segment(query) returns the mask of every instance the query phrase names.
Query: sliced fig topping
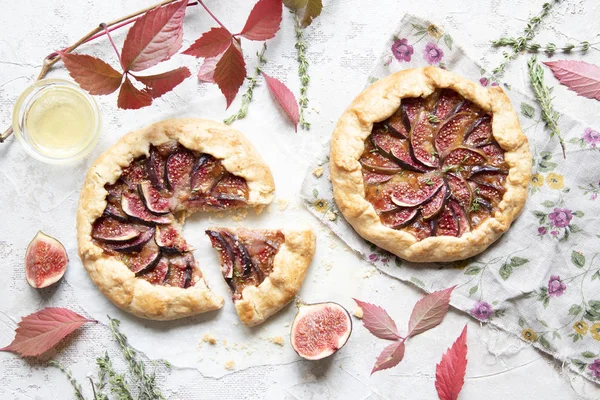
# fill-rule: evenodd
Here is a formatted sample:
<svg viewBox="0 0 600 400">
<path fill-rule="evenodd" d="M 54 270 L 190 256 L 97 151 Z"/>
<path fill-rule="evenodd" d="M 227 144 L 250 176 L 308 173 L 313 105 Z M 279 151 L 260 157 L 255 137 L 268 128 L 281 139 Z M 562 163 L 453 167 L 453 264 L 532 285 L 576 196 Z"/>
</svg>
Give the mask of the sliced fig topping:
<svg viewBox="0 0 600 400">
<path fill-rule="evenodd" d="M 450 167 L 483 165 L 487 162 L 487 158 L 484 153 L 476 149 L 468 148 L 463 146 L 459 146 L 449 152 L 445 158 L 443 162 L 444 167 L 450 168 Z"/>
<path fill-rule="evenodd" d="M 490 164 L 495 165 L 504 165 L 504 152 L 497 143 L 493 143 L 484 146 L 479 149 L 485 154 L 486 154 L 489 160 Z"/>
<path fill-rule="evenodd" d="M 504 169 L 485 165 L 487 166 L 476 166 L 471 169 L 469 176 L 469 178 L 472 178 L 479 175 L 497 174 L 501 174 L 506 175 L 508 172 Z"/>
<path fill-rule="evenodd" d="M 186 288 L 190 286 L 192 275 L 192 270 L 194 263 L 193 256 L 187 252 L 186 254 L 170 258 L 168 264 L 168 271 L 164 283 L 165 286 L 169 286 L 182 288 Z"/>
<path fill-rule="evenodd" d="M 195 162 L 195 158 L 192 153 L 185 149 L 180 149 L 169 156 L 166 162 L 166 182 L 168 188 L 178 195 L 182 193 L 189 193 L 190 189 L 191 172 Z"/>
<path fill-rule="evenodd" d="M 146 168 L 144 162 L 139 160 L 131 163 L 128 167 L 124 168 L 121 175 L 121 179 L 125 182 L 128 187 L 133 190 L 137 190 L 137 185 L 144 180 L 148 179 Z"/>
<path fill-rule="evenodd" d="M 182 253 L 191 250 L 190 248 L 181 234 L 181 229 L 172 224 L 167 225 L 159 225 L 156 227 L 155 240 L 160 249 L 166 253 Z"/>
<path fill-rule="evenodd" d="M 233 277 L 234 259 L 235 255 L 231 243 L 229 243 L 219 231 L 215 230 L 206 230 L 205 232 L 209 237 L 213 248 L 215 248 L 219 253 L 220 258 L 221 262 L 222 271 L 224 278 L 229 279 Z M 227 282 L 231 285 L 231 281 L 229 280 Z M 236 290 L 233 286 L 231 290 Z"/>
<path fill-rule="evenodd" d="M 492 132 L 492 123 L 490 115 L 485 115 L 476 121 L 470 130 L 465 136 L 464 144 L 471 146 L 479 147 L 492 142 L 494 140 Z"/>
<path fill-rule="evenodd" d="M 402 171 L 402 168 L 395 162 L 388 158 L 383 156 L 375 150 L 365 152 L 359 160 L 364 169 L 373 172 L 381 174 L 388 174 L 390 175 L 398 173 Z"/>
<path fill-rule="evenodd" d="M 402 112 L 401 107 L 390 117 L 384 121 L 384 124 L 387 128 L 403 138 L 408 138 L 409 130 L 409 123 L 406 117 L 406 114 Z"/>
<path fill-rule="evenodd" d="M 468 215 L 464 207 L 461 206 L 458 202 L 453 200 L 449 200 L 448 206 L 454 214 L 458 223 L 458 227 L 459 227 L 457 236 L 461 236 L 465 233 L 471 231 L 471 227 Z"/>
<path fill-rule="evenodd" d="M 421 214 L 424 220 L 427 221 L 432 219 L 436 217 L 441 211 L 446 203 L 449 193 L 447 185 L 443 185 L 437 193 L 428 201 L 421 205 Z"/>
<path fill-rule="evenodd" d="M 121 198 L 115 199 L 108 197 L 107 200 L 107 205 L 104 211 L 104 216 L 108 216 L 121 221 L 124 222 L 128 221 L 128 215 L 123 212 L 121 205 Z"/>
<path fill-rule="evenodd" d="M 132 224 L 123 222 L 110 217 L 101 217 L 96 220 L 92 226 L 92 231 L 91 236 L 95 239 L 103 241 L 120 242 L 127 241 L 138 237 L 141 233 L 140 228 Z"/>
<path fill-rule="evenodd" d="M 383 183 L 388 181 L 392 179 L 393 175 L 373 172 L 367 170 L 363 170 L 363 177 L 364 181 L 367 185 L 371 185 Z"/>
<path fill-rule="evenodd" d="M 155 147 L 160 156 L 162 156 L 165 160 L 172 154 L 181 149 L 181 147 L 178 143 L 178 142 L 174 140 L 171 140 Z"/>
<path fill-rule="evenodd" d="M 163 196 L 153 185 L 150 181 L 142 181 L 138 186 L 138 191 L 141 198 L 144 204 L 149 211 L 155 214 L 166 214 L 170 212 L 171 208 L 171 198 Z"/>
<path fill-rule="evenodd" d="M 434 108 L 433 114 L 441 121 L 445 120 L 453 114 L 463 105 L 464 99 L 456 92 L 449 89 L 445 89 L 441 91 L 441 92 L 437 102 Z"/>
<path fill-rule="evenodd" d="M 241 177 L 232 174 L 228 174 L 216 183 L 216 184 L 211 191 L 210 195 L 220 201 L 229 201 L 246 202 L 248 198 L 249 189 L 245 179 Z"/>
<path fill-rule="evenodd" d="M 481 111 L 480 107 L 475 104 L 471 101 L 465 100 L 462 104 L 458 109 L 457 112 L 466 112 L 474 114 L 478 114 L 482 112 Z"/>
<path fill-rule="evenodd" d="M 475 194 L 475 196 L 480 197 L 486 199 L 494 204 L 499 203 L 502 199 L 504 191 L 503 189 L 500 189 L 491 185 L 482 183 L 474 182 L 469 182 L 472 189 Z"/>
<path fill-rule="evenodd" d="M 203 154 L 197 161 L 192 169 L 191 182 L 191 191 L 194 193 L 200 192 L 201 193 L 208 193 L 223 176 L 226 172 L 220 161 L 207 154 Z"/>
<path fill-rule="evenodd" d="M 423 240 L 430 237 L 434 234 L 434 224 L 435 220 L 430 221 L 426 221 L 421 218 L 417 218 L 417 219 L 404 229 L 410 233 L 414 236 L 419 240 Z"/>
<path fill-rule="evenodd" d="M 457 200 L 459 204 L 467 210 L 469 210 L 471 206 L 473 199 L 473 195 L 470 187 L 466 180 L 462 176 L 458 174 L 447 174 L 446 177 L 450 190 L 452 197 Z"/>
<path fill-rule="evenodd" d="M 408 123 L 409 132 L 413 128 L 416 122 L 419 115 L 424 109 L 424 102 L 422 98 L 409 98 L 401 100 L 401 111 L 404 115 L 404 118 Z"/>
<path fill-rule="evenodd" d="M 166 161 L 166 156 L 161 155 L 157 147 L 152 146 L 149 152 L 149 156 L 146 161 L 146 167 L 149 179 L 153 186 L 159 191 L 166 189 L 165 179 Z"/>
<path fill-rule="evenodd" d="M 406 169 L 420 172 L 424 172 L 426 168 L 415 160 L 413 158 L 410 153 L 410 146 L 408 141 L 383 130 L 379 130 L 372 134 L 371 139 L 375 147 L 383 154 L 394 161 L 400 166 Z"/>
<path fill-rule="evenodd" d="M 444 155 L 448 150 L 460 145 L 463 141 L 463 136 L 465 132 L 475 121 L 475 115 L 468 113 L 459 113 L 452 116 L 447 120 L 443 124 L 439 130 L 435 138 L 435 145 L 438 153 Z"/>
<path fill-rule="evenodd" d="M 435 236 L 451 236 L 458 237 L 460 230 L 459 222 L 457 217 L 450 206 L 447 204 L 438 218 L 437 223 L 435 229 Z"/>
<path fill-rule="evenodd" d="M 39 231 L 28 245 L 25 256 L 25 269 L 27 282 L 34 288 L 45 288 L 59 281 L 63 276 L 69 261 L 67 253 L 64 247 L 58 240 Z"/>
<path fill-rule="evenodd" d="M 140 252 L 146 243 L 148 243 L 154 236 L 155 232 L 155 228 L 147 228 L 147 230 L 141 232 L 141 234 L 137 237 L 128 241 L 122 242 L 104 242 L 103 247 L 117 252 L 124 253 Z"/>
<path fill-rule="evenodd" d="M 167 224 L 171 221 L 170 215 L 156 215 L 150 212 L 144 204 L 137 192 L 124 192 L 121 201 L 121 205 L 124 212 L 131 217 L 144 223 Z"/>
<path fill-rule="evenodd" d="M 224 232 L 224 235 L 232 245 L 234 252 L 234 275 L 237 271 L 237 275 L 243 277 L 241 278 L 247 277 L 251 274 L 253 270 L 258 270 L 254 264 L 247 249 L 235 235 L 229 232 Z"/>
<path fill-rule="evenodd" d="M 160 285 L 164 284 L 169 268 L 169 263 L 167 258 L 161 257 L 157 263 L 153 268 L 141 271 L 138 277 L 143 279 L 154 285 Z"/>
<path fill-rule="evenodd" d="M 320 303 L 318 304 L 302 304 L 299 308 L 291 328 L 291 337 L 290 339 L 292 346 L 299 356 L 308 360 L 320 360 L 333 354 L 344 346 L 350 336 L 352 328 L 352 324 L 349 312 L 337 303 Z"/>
<path fill-rule="evenodd" d="M 416 208 L 401 208 L 401 209 L 381 214 L 380 218 L 383 225 L 393 229 L 398 229 L 403 227 L 409 224 L 417 217 L 418 213 L 418 209 Z"/>
<path fill-rule="evenodd" d="M 118 180 L 118 181 L 111 185 L 112 184 L 107 184 L 105 185 L 105 189 L 107 192 L 107 198 L 112 199 L 120 199 L 121 196 L 124 189 L 125 184 L 122 180 Z"/>
<path fill-rule="evenodd" d="M 470 175 L 469 180 L 475 182 L 489 185 L 495 187 L 500 190 L 502 190 L 506 177 L 506 173 L 499 171 L 490 170 L 491 167 L 485 167 L 485 169 L 478 170 L 477 172 Z"/>
<path fill-rule="evenodd" d="M 410 142 L 412 150 L 412 153 L 417 161 L 428 167 L 435 167 L 439 166 L 439 163 L 434 146 L 434 128 L 427 118 L 426 113 L 422 112 L 410 133 Z"/>
<path fill-rule="evenodd" d="M 441 176 L 434 174 L 428 174 L 424 175 L 420 175 L 410 181 L 400 182 L 391 185 L 389 190 L 391 201 L 398 206 L 403 207 L 413 207 L 421 204 L 433 197 L 444 184 L 444 180 Z"/>
<path fill-rule="evenodd" d="M 161 256 L 160 250 L 154 241 L 148 241 L 139 253 L 125 254 L 121 256 L 122 261 L 127 265 L 129 269 L 137 275 L 149 271 L 155 267 Z"/>
</svg>

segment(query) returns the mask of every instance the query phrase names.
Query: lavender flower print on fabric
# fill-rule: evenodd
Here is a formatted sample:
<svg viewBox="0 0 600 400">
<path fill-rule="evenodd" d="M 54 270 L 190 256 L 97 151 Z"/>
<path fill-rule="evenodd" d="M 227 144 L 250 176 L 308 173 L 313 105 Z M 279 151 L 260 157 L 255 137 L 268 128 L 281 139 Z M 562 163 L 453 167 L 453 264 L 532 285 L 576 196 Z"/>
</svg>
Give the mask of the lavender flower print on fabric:
<svg viewBox="0 0 600 400">
<path fill-rule="evenodd" d="M 429 42 L 426 46 L 424 52 L 424 57 L 428 64 L 432 65 L 437 64 L 443 59 L 444 53 L 441 48 L 437 46 L 437 44 L 433 42 Z"/>
<path fill-rule="evenodd" d="M 600 379 L 600 359 L 595 359 L 593 363 L 591 363 L 588 367 L 592 374 L 595 378 Z"/>
<path fill-rule="evenodd" d="M 413 46 L 409 45 L 407 39 L 403 38 L 395 41 L 394 42 L 391 49 L 394 56 L 399 62 L 411 62 L 411 57 L 414 53 L 414 50 Z"/>
<path fill-rule="evenodd" d="M 474 307 L 470 312 L 474 317 L 481 321 L 487 321 L 492 314 L 493 312 L 492 306 L 489 303 L 485 302 L 477 302 L 474 306 Z"/>
<path fill-rule="evenodd" d="M 568 226 L 571 221 L 573 217 L 571 210 L 564 208 L 554 208 L 554 211 L 547 216 L 551 222 L 552 226 L 560 228 L 564 228 Z"/>
<path fill-rule="evenodd" d="M 590 146 L 596 149 L 597 145 L 600 145 L 600 133 L 596 131 L 595 131 L 588 127 L 588 128 L 585 129 L 583 137 L 584 141 Z"/>
<path fill-rule="evenodd" d="M 558 297 L 562 296 L 562 295 L 566 289 L 566 285 L 562 281 L 559 276 L 553 275 L 552 275 L 549 280 L 548 285 L 548 295 L 552 297 Z"/>
</svg>

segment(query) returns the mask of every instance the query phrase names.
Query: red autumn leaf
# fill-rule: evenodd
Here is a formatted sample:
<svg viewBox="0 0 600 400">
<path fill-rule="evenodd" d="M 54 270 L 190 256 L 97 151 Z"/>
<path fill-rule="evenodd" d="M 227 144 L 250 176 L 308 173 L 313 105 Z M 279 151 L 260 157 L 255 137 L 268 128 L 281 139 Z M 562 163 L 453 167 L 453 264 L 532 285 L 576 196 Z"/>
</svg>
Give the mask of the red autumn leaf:
<svg viewBox="0 0 600 400">
<path fill-rule="evenodd" d="M 178 52 L 181 46 L 183 37 L 183 22 L 188 0 L 180 0 L 148 11 L 134 23 L 128 32 L 122 49 L 121 62 L 124 71 L 141 71 L 168 59 Z"/>
<path fill-rule="evenodd" d="M 297 126 L 299 119 L 299 111 L 298 104 L 294 95 L 283 83 L 275 78 L 269 76 L 263 72 L 262 72 L 267 84 L 269 91 L 274 95 L 278 102 L 294 125 L 297 132 Z"/>
<path fill-rule="evenodd" d="M 592 99 L 600 100 L 600 67 L 583 61 L 565 60 L 559 60 L 561 61 L 544 62 L 552 71 L 561 84 L 565 85 L 569 89 L 584 97 Z"/>
<path fill-rule="evenodd" d="M 214 72 L 213 78 L 215 82 L 219 87 L 226 99 L 227 105 L 227 109 L 231 105 L 244 81 L 246 74 L 245 62 L 240 48 L 233 42 L 223 54 L 217 63 Z"/>
<path fill-rule="evenodd" d="M 68 53 L 58 51 L 59 54 L 71 76 L 83 89 L 94 95 L 107 95 L 117 90 L 121 84 L 122 78 L 122 74 L 105 62 L 99 59 L 89 55 Z"/>
<path fill-rule="evenodd" d="M 387 313 L 384 309 L 378 306 L 355 299 L 354 300 L 361 309 L 362 309 L 363 313 L 362 321 L 364 326 L 375 336 L 383 339 L 392 340 L 401 339 L 394 321 Z"/>
<path fill-rule="evenodd" d="M 55 346 L 62 339 L 86 322 L 97 322 L 88 319 L 74 312 L 64 308 L 55 308 L 49 307 L 24 317 L 18 325 L 15 338 L 10 345 L 0 349 L 0 351 L 8 351 L 15 352 L 23 356 L 38 356 Z"/>
<path fill-rule="evenodd" d="M 398 341 L 387 346 L 378 357 L 374 366 L 371 372 L 371 376 L 375 372 L 382 370 L 391 368 L 395 366 L 403 359 L 405 350 L 405 345 L 403 341 Z"/>
<path fill-rule="evenodd" d="M 198 79 L 201 81 L 211 83 L 215 83 L 214 76 L 215 69 L 218 62 L 221 58 L 221 55 L 216 57 L 208 58 L 205 59 L 198 72 Z"/>
<path fill-rule="evenodd" d="M 311 24 L 313 20 L 321 14 L 323 6 L 322 4 L 322 0 L 308 0 L 304 13 L 302 20 L 302 27 L 305 28 Z"/>
<path fill-rule="evenodd" d="M 467 346 L 466 342 L 467 332 L 467 326 L 465 326 L 460 336 L 442 357 L 441 362 L 436 365 L 436 377 L 435 386 L 440 400 L 456 400 L 463 386 L 467 363 Z"/>
<path fill-rule="evenodd" d="M 415 304 L 409 321 L 408 330 L 409 332 L 408 337 L 417 335 L 430 329 L 440 324 L 448 311 L 450 298 L 452 292 L 455 286 L 450 288 L 434 292 L 424 297 Z"/>
<path fill-rule="evenodd" d="M 127 76 L 126 76 L 125 80 L 122 85 L 119 93 L 118 100 L 118 107 L 122 109 L 137 109 L 151 105 L 153 100 L 152 96 L 145 90 L 140 90 L 135 87 Z"/>
<path fill-rule="evenodd" d="M 157 98 L 172 90 L 187 78 L 192 75 L 187 67 L 181 67 L 176 69 L 159 74 L 147 76 L 135 76 L 135 79 L 142 83 L 147 87 L 147 91 L 153 98 Z"/>
<path fill-rule="evenodd" d="M 275 36 L 276 32 L 280 29 L 280 25 L 282 18 L 282 0 L 259 0 L 251 11 L 244 27 L 238 35 L 250 40 L 255 40 L 260 41 L 269 39 Z"/>
<path fill-rule="evenodd" d="M 224 52 L 231 44 L 233 38 L 230 32 L 225 27 L 219 27 L 213 28 L 210 31 L 206 32 L 189 47 L 189 48 L 182 52 L 182 54 L 190 55 L 196 57 L 200 57 L 207 58 L 214 57 Z"/>
</svg>

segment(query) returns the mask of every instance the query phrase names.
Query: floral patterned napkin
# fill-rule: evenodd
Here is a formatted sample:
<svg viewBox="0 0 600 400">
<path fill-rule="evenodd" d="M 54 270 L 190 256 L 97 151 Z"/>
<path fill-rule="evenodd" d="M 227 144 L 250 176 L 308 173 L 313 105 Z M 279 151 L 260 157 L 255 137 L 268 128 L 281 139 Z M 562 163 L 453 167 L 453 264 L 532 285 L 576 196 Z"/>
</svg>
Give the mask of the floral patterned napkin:
<svg viewBox="0 0 600 400">
<path fill-rule="evenodd" d="M 507 233 L 484 253 L 471 259 L 453 263 L 415 264 L 406 262 L 360 238 L 335 208 L 328 172 L 328 148 L 311 169 L 304 182 L 301 195 L 310 211 L 366 260 L 387 274 L 416 285 L 428 292 L 457 285 L 453 295 L 453 306 L 482 321 L 486 321 L 514 334 L 565 363 L 573 370 L 596 382 L 600 383 L 600 257 L 600 230 L 597 223 L 600 212 L 600 201 L 596 201 L 600 188 L 600 133 L 564 115 L 560 119 L 559 126 L 567 142 L 566 160 L 562 155 L 558 141 L 550 138 L 540 118 L 540 111 L 533 101 L 504 84 L 504 88 L 520 115 L 522 127 L 529 139 L 534 159 L 534 173 L 530 187 L 530 194 L 523 212 Z M 383 54 L 369 77 L 369 83 L 405 68 L 428 65 L 437 65 L 477 81 L 484 86 L 499 84 L 489 81 L 488 74 L 453 43 L 452 37 L 440 27 L 412 16 L 405 16 L 396 34 L 388 40 Z M 323 166 L 323 176 L 311 173 L 318 166 Z"/>
</svg>

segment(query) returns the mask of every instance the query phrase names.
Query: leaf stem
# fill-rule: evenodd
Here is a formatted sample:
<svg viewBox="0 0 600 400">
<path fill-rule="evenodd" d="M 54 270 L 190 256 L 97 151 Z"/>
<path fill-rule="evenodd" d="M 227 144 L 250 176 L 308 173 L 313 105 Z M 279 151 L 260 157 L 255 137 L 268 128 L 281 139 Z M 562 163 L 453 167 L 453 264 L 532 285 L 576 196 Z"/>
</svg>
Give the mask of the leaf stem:
<svg viewBox="0 0 600 400">
<path fill-rule="evenodd" d="M 232 115 L 228 118 L 224 120 L 224 124 L 230 124 L 236 120 L 244 118 L 247 114 L 250 102 L 252 101 L 253 95 L 253 91 L 257 83 L 258 78 L 261 72 L 261 66 L 265 64 L 268 60 L 263 56 L 267 48 L 266 42 L 265 42 L 260 52 L 257 52 L 258 61 L 253 76 L 248 78 L 249 83 L 245 93 L 242 97 L 242 103 L 238 112 Z"/>
<path fill-rule="evenodd" d="M 203 2 L 202 0 L 198 0 L 198 2 L 207 12 L 222 28 L 227 29 L 220 21 L 208 8 Z"/>
<path fill-rule="evenodd" d="M 53 366 L 58 368 L 65 374 L 74 390 L 75 394 L 75 398 L 78 400 L 85 400 L 85 398 L 82 391 L 82 387 L 76 380 L 72 375 L 71 371 L 65 366 L 58 361 L 54 360 L 50 360 L 49 365 Z"/>
<path fill-rule="evenodd" d="M 296 11 L 294 14 L 295 20 L 295 28 L 296 42 L 295 47 L 297 50 L 297 59 L 299 63 L 298 72 L 301 83 L 299 104 L 300 108 L 300 124 L 302 128 L 307 130 L 310 129 L 310 124 L 305 118 L 304 112 L 308 105 L 308 99 L 307 95 L 308 85 L 310 81 L 310 78 L 307 71 L 309 64 L 305 54 L 307 47 L 303 37 L 302 23 Z"/>
<path fill-rule="evenodd" d="M 105 23 L 101 23 L 100 26 L 104 31 L 112 46 L 115 51 L 118 61 L 119 59 L 119 64 L 122 65 L 121 58 L 120 54 L 108 30 L 107 31 L 107 26 Z"/>
</svg>

